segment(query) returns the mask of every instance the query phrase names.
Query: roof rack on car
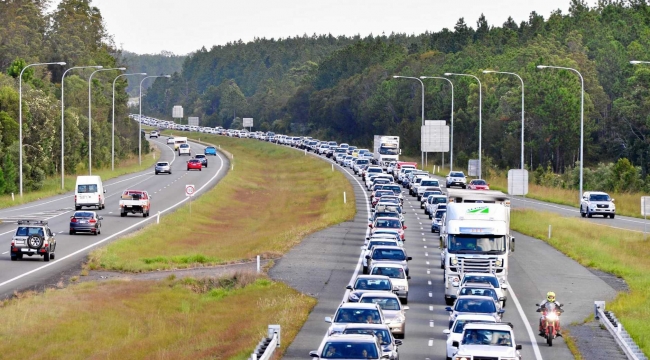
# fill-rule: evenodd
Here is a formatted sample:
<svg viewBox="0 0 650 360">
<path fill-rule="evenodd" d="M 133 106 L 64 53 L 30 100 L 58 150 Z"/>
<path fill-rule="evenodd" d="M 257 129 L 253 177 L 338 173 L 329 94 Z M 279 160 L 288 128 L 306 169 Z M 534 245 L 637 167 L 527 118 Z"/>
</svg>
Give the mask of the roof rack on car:
<svg viewBox="0 0 650 360">
<path fill-rule="evenodd" d="M 23 220 L 19 220 L 17 221 L 18 225 L 48 225 L 48 222 L 44 220 L 32 220 L 27 219 Z"/>
</svg>

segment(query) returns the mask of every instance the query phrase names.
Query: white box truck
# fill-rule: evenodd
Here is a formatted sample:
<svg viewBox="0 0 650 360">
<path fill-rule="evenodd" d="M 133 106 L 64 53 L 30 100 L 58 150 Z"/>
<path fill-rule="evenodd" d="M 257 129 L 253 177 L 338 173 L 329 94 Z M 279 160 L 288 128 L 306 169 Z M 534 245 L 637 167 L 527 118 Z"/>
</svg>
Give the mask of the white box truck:
<svg viewBox="0 0 650 360">
<path fill-rule="evenodd" d="M 84 207 L 96 207 L 100 210 L 105 208 L 105 195 L 106 191 L 103 187 L 103 184 L 100 176 L 78 176 L 76 181 L 74 202 L 75 200 L 75 210 L 80 210 Z"/>
<path fill-rule="evenodd" d="M 461 278 L 464 273 L 490 273 L 496 275 L 507 299 L 508 255 L 515 249 L 514 244 L 515 239 L 511 234 L 509 226 L 510 218 L 510 199 L 507 195 L 499 191 L 485 191 L 448 189 L 448 203 L 446 213 L 443 217 L 440 231 L 441 253 L 441 266 L 444 270 L 445 298 L 447 305 L 452 305 L 457 296 Z"/>
<path fill-rule="evenodd" d="M 379 166 L 386 170 L 390 162 L 399 160 L 399 155 L 401 154 L 401 150 L 399 144 L 399 136 L 374 135 L 373 150 L 373 156 Z"/>
</svg>

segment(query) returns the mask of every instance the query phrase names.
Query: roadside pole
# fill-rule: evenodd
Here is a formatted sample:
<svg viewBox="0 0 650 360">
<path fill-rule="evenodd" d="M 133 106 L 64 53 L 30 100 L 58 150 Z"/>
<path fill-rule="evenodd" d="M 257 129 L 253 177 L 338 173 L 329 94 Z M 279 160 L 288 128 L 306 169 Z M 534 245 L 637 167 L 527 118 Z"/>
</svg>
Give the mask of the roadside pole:
<svg viewBox="0 0 650 360">
<path fill-rule="evenodd" d="M 195 191 L 195 188 L 193 184 L 189 184 L 185 186 L 185 193 L 188 198 L 189 196 L 189 211 L 191 215 L 191 208 L 192 198 Z"/>
</svg>

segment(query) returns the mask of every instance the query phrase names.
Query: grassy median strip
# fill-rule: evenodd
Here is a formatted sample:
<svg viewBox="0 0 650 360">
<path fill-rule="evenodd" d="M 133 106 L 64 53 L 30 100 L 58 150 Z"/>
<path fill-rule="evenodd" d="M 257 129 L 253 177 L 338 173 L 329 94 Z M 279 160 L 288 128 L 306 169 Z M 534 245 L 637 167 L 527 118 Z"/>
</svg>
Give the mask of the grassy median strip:
<svg viewBox="0 0 650 360">
<path fill-rule="evenodd" d="M 630 288 L 630 293 L 619 293 L 615 301 L 607 304 L 607 309 L 614 312 L 646 355 L 650 355 L 650 240 L 644 239 L 644 234 L 594 224 L 580 219 L 568 218 L 552 213 L 527 210 L 513 210 L 511 224 L 512 230 L 543 240 L 583 265 L 613 274 L 624 279 Z M 551 239 L 547 238 L 549 223 L 553 227 L 553 235 Z"/>
<path fill-rule="evenodd" d="M 135 234 L 91 253 L 90 268 L 135 272 L 222 264 L 251 259 L 258 255 L 268 258 L 279 256 L 298 243 L 306 235 L 331 225 L 352 219 L 356 210 L 352 187 L 343 175 L 331 169 L 331 165 L 293 149 L 251 139 L 236 139 L 200 134 L 201 140 L 220 145 L 234 155 L 234 169 L 212 190 L 193 201 L 191 215 L 187 204 L 172 214 L 163 217 L 159 225 L 152 225 Z M 343 203 L 343 191 L 349 193 L 347 204 Z M 210 157 L 209 166 L 217 166 L 218 161 Z"/>
<path fill-rule="evenodd" d="M 42 188 L 36 191 L 24 192 L 22 199 L 18 193 L 14 194 L 14 201 L 10 194 L 0 196 L 0 208 L 5 208 L 18 205 L 61 194 L 74 190 L 76 182 L 77 175 L 67 175 L 64 178 L 64 189 L 61 188 L 61 179 L 60 175 L 45 179 Z M 139 165 L 138 157 L 134 156 L 116 163 L 115 170 L 111 172 L 110 165 L 108 168 L 96 169 L 93 170 L 93 175 L 101 176 L 103 182 L 116 177 L 145 170 L 153 165 L 160 156 L 160 150 L 154 146 L 150 154 L 143 155 L 142 165 Z M 87 175 L 87 173 L 79 173 L 78 175 Z"/>
<path fill-rule="evenodd" d="M 100 359 L 247 359 L 256 343 L 266 334 L 267 324 L 280 324 L 282 329 L 282 352 L 296 335 L 316 301 L 312 298 L 298 293 L 286 285 L 248 274 L 241 274 L 231 278 L 200 280 L 191 279 L 155 281 L 117 281 L 101 283 L 93 282 L 79 284 L 63 289 L 47 291 L 43 294 L 0 303 L 0 357 L 8 359 Z"/>
</svg>

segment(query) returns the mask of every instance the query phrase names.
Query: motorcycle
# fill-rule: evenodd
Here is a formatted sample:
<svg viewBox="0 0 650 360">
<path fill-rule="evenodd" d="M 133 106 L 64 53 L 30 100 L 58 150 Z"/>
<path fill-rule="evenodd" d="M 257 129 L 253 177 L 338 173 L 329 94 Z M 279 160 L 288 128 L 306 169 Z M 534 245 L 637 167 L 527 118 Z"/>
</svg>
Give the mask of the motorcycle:
<svg viewBox="0 0 650 360">
<path fill-rule="evenodd" d="M 556 306 L 556 304 L 551 302 L 547 302 L 544 306 L 540 308 L 538 304 L 535 305 L 538 306 L 537 312 L 541 312 L 544 318 L 544 320 L 542 324 L 542 328 L 544 332 L 544 336 L 548 345 L 552 346 L 553 341 L 558 335 L 560 328 L 560 324 L 559 317 L 563 310 L 561 309 L 562 305 Z"/>
</svg>

